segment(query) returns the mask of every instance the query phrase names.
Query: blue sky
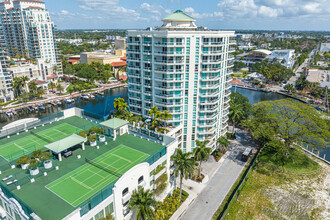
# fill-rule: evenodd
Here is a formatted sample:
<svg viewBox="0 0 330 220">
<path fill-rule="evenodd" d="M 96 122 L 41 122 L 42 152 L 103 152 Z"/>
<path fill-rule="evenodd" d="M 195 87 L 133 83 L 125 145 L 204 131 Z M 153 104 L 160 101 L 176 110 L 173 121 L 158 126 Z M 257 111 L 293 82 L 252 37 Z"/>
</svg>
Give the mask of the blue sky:
<svg viewBox="0 0 330 220">
<path fill-rule="evenodd" d="M 214 29 L 244 29 L 251 30 L 255 29 L 274 30 L 325 30 L 330 31 L 330 0 L 222 0 L 128 0 L 45 0 L 47 9 L 50 11 L 52 18 L 59 29 L 114 29 L 118 28 L 123 29 L 134 29 L 159 26 L 162 18 L 179 8 L 195 18 L 197 25 L 205 26 Z"/>
</svg>

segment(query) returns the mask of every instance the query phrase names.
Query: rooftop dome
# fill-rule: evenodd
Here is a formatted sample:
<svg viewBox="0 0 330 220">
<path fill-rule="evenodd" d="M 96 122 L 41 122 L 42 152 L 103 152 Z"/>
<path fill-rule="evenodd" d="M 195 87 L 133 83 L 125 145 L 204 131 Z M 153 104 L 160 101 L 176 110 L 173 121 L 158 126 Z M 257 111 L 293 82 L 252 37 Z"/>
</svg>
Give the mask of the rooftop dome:
<svg viewBox="0 0 330 220">
<path fill-rule="evenodd" d="M 190 16 L 186 14 L 182 11 L 180 10 L 178 10 L 176 11 L 170 15 L 166 17 L 163 19 L 161 20 L 164 21 L 196 21 L 195 19 Z"/>
<path fill-rule="evenodd" d="M 164 22 L 162 26 L 157 29 L 162 30 L 195 30 L 198 28 L 197 27 L 194 22 L 196 21 L 195 19 L 190 16 L 186 14 L 182 11 L 180 10 L 178 10 L 173 13 L 169 15 L 163 19 L 161 20 Z"/>
</svg>

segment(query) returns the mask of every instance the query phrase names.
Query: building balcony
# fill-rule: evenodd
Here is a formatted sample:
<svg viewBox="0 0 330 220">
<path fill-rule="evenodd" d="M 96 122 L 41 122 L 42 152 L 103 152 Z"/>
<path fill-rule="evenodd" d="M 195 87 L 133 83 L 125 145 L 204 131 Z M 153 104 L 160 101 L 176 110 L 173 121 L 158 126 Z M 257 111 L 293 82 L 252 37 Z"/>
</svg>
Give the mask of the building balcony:
<svg viewBox="0 0 330 220">
<path fill-rule="evenodd" d="M 224 104 L 223 106 L 223 110 L 228 110 L 230 107 L 230 105 L 228 104 Z"/>
<path fill-rule="evenodd" d="M 228 116 L 229 112 L 230 111 L 227 110 L 223 111 L 223 116 L 222 114 L 223 117 Z"/>
<path fill-rule="evenodd" d="M 183 45 L 183 43 L 173 42 L 155 42 L 155 46 L 158 47 L 182 47 Z"/>
<path fill-rule="evenodd" d="M 216 130 L 216 129 L 217 128 L 213 127 L 207 130 L 199 131 L 197 132 L 199 136 L 200 135 L 210 135 L 210 137 L 213 137 L 214 133 Z"/>
<path fill-rule="evenodd" d="M 200 78 L 200 81 L 217 81 L 221 78 L 220 77 L 218 74 L 217 76 L 213 76 L 203 77 Z"/>
<path fill-rule="evenodd" d="M 220 91 L 216 91 L 216 92 L 200 93 L 200 97 L 204 97 L 202 98 L 207 97 L 213 97 L 221 93 L 218 92 Z"/>
<path fill-rule="evenodd" d="M 171 81 L 182 81 L 183 79 L 183 77 L 179 78 L 169 78 L 155 77 L 155 81 L 162 81 L 166 82 Z"/>
<path fill-rule="evenodd" d="M 207 73 L 215 73 L 220 71 L 221 70 L 220 66 L 219 68 L 208 68 L 202 69 L 202 72 Z"/>
<path fill-rule="evenodd" d="M 227 83 L 230 83 L 232 81 L 232 77 L 227 77 L 226 80 Z"/>
<path fill-rule="evenodd" d="M 226 90 L 225 92 L 225 96 L 229 96 L 231 93 L 231 91 L 230 90 Z"/>
<path fill-rule="evenodd" d="M 226 83 L 225 86 L 226 91 L 227 90 L 231 89 L 232 85 L 230 83 Z"/>
<path fill-rule="evenodd" d="M 161 98 L 165 98 L 169 99 L 174 98 L 181 98 L 182 96 L 183 95 L 178 95 L 180 96 L 173 94 L 167 94 L 159 93 L 154 95 L 157 96 Z"/>
<path fill-rule="evenodd" d="M 225 97 L 224 99 L 224 103 L 229 103 L 230 99 L 231 98 Z"/>
<path fill-rule="evenodd" d="M 229 117 L 227 116 L 223 117 L 222 118 L 222 123 L 226 123 L 229 119 Z"/>
<path fill-rule="evenodd" d="M 210 123 L 198 123 L 198 127 L 208 127 L 215 126 L 217 122 L 218 121 L 214 121 Z"/>
<path fill-rule="evenodd" d="M 224 60 L 220 59 L 218 60 L 204 60 L 203 59 L 202 64 L 218 64 L 222 62 Z"/>
<path fill-rule="evenodd" d="M 156 84 L 155 89 L 162 90 L 183 90 L 183 86 L 167 86 L 157 85 Z"/>
<path fill-rule="evenodd" d="M 156 102 L 156 105 L 164 106 L 168 107 L 168 106 L 172 107 L 176 106 L 180 106 L 184 103 L 182 102 L 174 102 L 170 100 L 159 100 L 154 102 Z"/>
<path fill-rule="evenodd" d="M 200 85 L 200 88 L 203 89 L 215 89 L 219 88 L 220 84 L 215 84 L 211 85 L 207 84 L 208 85 Z"/>
<path fill-rule="evenodd" d="M 224 45 L 224 42 L 203 42 L 203 46 L 219 46 Z"/>
<path fill-rule="evenodd" d="M 132 49 L 127 49 L 127 52 L 130 53 L 139 53 L 142 51 L 138 50 Z"/>
</svg>

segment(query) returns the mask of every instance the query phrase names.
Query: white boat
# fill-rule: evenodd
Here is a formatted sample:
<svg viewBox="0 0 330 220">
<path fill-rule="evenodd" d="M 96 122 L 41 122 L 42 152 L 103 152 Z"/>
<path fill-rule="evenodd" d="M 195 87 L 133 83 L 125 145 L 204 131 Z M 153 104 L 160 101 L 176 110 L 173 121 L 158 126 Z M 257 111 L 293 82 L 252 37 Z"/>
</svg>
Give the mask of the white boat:
<svg viewBox="0 0 330 220">
<path fill-rule="evenodd" d="M 14 116 L 14 113 L 10 110 L 6 112 L 6 114 L 9 118 L 10 117 Z"/>
<path fill-rule="evenodd" d="M 70 104 L 74 102 L 74 99 L 72 99 L 68 98 L 64 100 L 67 104 Z"/>
<path fill-rule="evenodd" d="M 90 98 L 93 99 L 95 99 L 95 96 L 92 94 L 90 94 Z"/>
<path fill-rule="evenodd" d="M 88 95 L 82 95 L 81 98 L 87 100 L 91 99 L 90 98 L 90 96 Z"/>
<path fill-rule="evenodd" d="M 55 102 L 56 105 L 61 106 L 62 104 L 62 102 L 58 100 L 58 101 Z"/>
</svg>

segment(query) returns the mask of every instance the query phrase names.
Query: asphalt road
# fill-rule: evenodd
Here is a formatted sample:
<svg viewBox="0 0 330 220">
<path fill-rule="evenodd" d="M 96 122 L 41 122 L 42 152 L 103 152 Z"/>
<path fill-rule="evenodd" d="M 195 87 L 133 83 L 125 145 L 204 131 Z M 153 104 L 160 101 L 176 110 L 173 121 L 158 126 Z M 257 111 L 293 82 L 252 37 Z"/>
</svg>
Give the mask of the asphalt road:
<svg viewBox="0 0 330 220">
<path fill-rule="evenodd" d="M 244 167 L 245 163 L 241 161 L 241 155 L 244 150 L 247 146 L 253 147 L 253 142 L 250 136 L 242 131 L 238 131 L 238 136 L 237 141 L 233 142 L 229 149 L 230 153 L 228 157 L 224 161 L 213 177 L 209 181 L 207 185 L 190 206 L 181 216 L 179 219 L 184 220 L 207 220 L 211 219 L 213 215 L 221 204 L 234 183 L 239 176 L 242 171 Z"/>
</svg>

